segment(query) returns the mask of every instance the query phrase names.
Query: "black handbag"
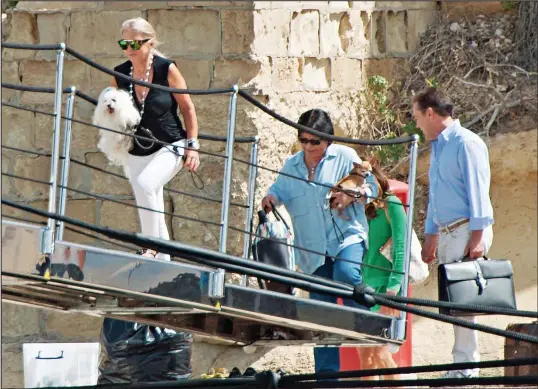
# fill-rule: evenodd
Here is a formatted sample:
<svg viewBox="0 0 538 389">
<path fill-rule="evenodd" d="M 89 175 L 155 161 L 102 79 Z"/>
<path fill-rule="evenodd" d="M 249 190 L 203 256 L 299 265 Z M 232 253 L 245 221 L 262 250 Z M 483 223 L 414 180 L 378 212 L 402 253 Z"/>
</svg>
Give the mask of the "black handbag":
<svg viewBox="0 0 538 389">
<path fill-rule="evenodd" d="M 450 303 L 476 305 L 488 307 L 516 309 L 516 301 L 513 277 L 513 269 L 510 261 L 484 258 L 477 260 L 470 260 L 466 257 L 461 260 L 453 263 L 438 265 L 438 285 L 439 301 L 452 302 Z M 477 313 L 445 308 L 438 308 L 441 314 L 460 316 L 466 316 L 485 315 L 485 313 Z"/>
<path fill-rule="evenodd" d="M 273 207 L 273 213 L 277 222 L 270 222 L 265 211 L 263 210 L 258 211 L 259 223 L 256 232 L 257 236 L 254 240 L 252 247 L 253 259 L 258 262 L 290 270 L 295 270 L 295 263 L 292 250 L 288 245 L 293 243 L 290 229 L 288 225 L 277 210 Z M 261 289 L 265 289 L 288 294 L 293 294 L 293 287 L 278 282 L 266 280 L 258 278 L 258 283 Z M 261 229 L 263 225 L 266 229 Z"/>
</svg>

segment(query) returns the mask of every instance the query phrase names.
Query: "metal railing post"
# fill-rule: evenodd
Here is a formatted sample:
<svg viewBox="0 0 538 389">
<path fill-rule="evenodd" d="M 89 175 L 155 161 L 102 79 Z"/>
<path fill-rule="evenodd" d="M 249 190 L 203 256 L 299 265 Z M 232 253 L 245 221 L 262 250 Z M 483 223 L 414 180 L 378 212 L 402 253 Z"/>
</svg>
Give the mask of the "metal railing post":
<svg viewBox="0 0 538 389">
<path fill-rule="evenodd" d="M 224 253 L 226 252 L 227 244 L 227 238 L 231 187 L 233 155 L 235 131 L 237 96 L 238 89 L 237 85 L 234 85 L 234 91 L 230 97 L 229 116 L 227 132 L 226 153 L 226 159 L 224 171 L 222 208 L 221 213 L 221 221 L 220 244 L 219 250 Z"/>
<path fill-rule="evenodd" d="M 249 207 L 247 208 L 245 222 L 245 229 L 251 233 L 252 233 L 252 223 L 255 205 L 255 188 L 257 176 L 257 167 L 258 155 L 259 137 L 256 136 L 251 148 L 250 159 L 250 163 L 248 189 L 248 195 L 247 202 Z M 249 233 L 245 233 L 244 237 L 243 256 L 245 259 L 249 259 L 251 250 L 251 236 Z M 241 284 L 243 286 L 248 286 L 248 278 L 246 275 L 242 275 Z"/>
<path fill-rule="evenodd" d="M 226 159 L 224 171 L 222 207 L 221 212 L 221 226 L 219 248 L 219 252 L 226 253 L 227 243 L 227 237 L 229 217 L 229 210 L 231 190 L 233 154 L 236 118 L 236 113 L 238 90 L 238 86 L 234 85 L 232 94 L 230 98 L 226 148 Z M 217 272 L 212 273 L 212 280 L 210 277 L 210 293 L 211 297 L 218 298 L 224 296 L 224 291 L 225 273 L 224 269 L 218 269 Z"/>
<path fill-rule="evenodd" d="M 411 144 L 410 155 L 410 160 L 408 182 L 408 203 L 406 233 L 404 256 L 404 268 L 405 274 L 403 278 L 401 293 L 401 297 L 407 297 L 408 292 L 410 261 L 412 237 L 414 213 L 414 204 L 416 180 L 416 173 L 418 153 L 418 147 L 419 135 L 413 134 L 413 140 Z M 397 323 L 396 334 L 396 338 L 399 340 L 404 340 L 406 332 L 406 312 L 400 312 L 400 316 Z"/>
<path fill-rule="evenodd" d="M 51 166 L 49 184 L 49 197 L 48 212 L 55 213 L 56 211 L 57 178 L 58 172 L 60 140 L 60 132 L 62 105 L 62 100 L 63 90 L 62 86 L 63 80 L 63 71 L 65 52 L 66 47 L 64 43 L 60 43 L 60 48 L 57 53 L 55 94 L 54 113 L 55 114 L 53 132 Z M 44 250 L 44 254 L 49 254 L 53 253 L 54 243 L 55 219 L 49 218 L 47 221 L 47 229 L 45 235 Z"/>
<path fill-rule="evenodd" d="M 68 183 L 69 174 L 70 156 L 72 118 L 74 107 L 74 100 L 77 87 L 71 86 L 66 108 L 66 119 L 64 133 L 62 172 L 60 184 L 59 211 L 59 215 L 63 216 L 65 215 L 67 200 L 67 191 L 66 187 Z M 59 241 L 63 239 L 64 226 L 64 222 L 57 220 L 56 225 L 57 232 L 56 237 L 56 241 Z"/>
</svg>

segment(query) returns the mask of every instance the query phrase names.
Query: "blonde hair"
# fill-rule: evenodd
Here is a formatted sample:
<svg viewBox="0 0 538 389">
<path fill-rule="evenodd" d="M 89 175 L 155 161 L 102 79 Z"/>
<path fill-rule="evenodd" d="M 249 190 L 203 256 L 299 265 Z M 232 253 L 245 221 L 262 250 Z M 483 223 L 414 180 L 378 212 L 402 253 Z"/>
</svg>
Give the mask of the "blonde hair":
<svg viewBox="0 0 538 389">
<path fill-rule="evenodd" d="M 141 34 L 147 38 L 152 38 L 153 42 L 152 53 L 156 55 L 166 58 L 166 57 L 163 53 L 155 48 L 161 44 L 156 38 L 156 34 L 155 30 L 151 24 L 147 21 L 140 17 L 127 20 L 122 23 L 121 31 L 122 35 L 125 30 L 133 30 Z"/>
</svg>

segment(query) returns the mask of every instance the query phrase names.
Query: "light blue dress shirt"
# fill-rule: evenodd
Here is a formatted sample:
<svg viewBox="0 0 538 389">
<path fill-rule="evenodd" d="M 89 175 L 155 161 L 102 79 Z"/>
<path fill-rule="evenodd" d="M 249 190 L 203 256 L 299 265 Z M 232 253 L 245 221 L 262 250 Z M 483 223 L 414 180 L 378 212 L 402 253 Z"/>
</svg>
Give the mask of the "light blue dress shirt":
<svg viewBox="0 0 538 389">
<path fill-rule="evenodd" d="M 363 241 L 367 244 L 368 225 L 364 211 L 364 205 L 359 202 L 344 208 L 343 215 L 351 220 L 346 220 L 338 215 L 338 210 L 331 210 L 337 227 L 334 227 L 329 208 L 325 207 L 327 194 L 330 188 L 310 182 L 299 180 L 279 174 L 273 185 L 269 188 L 268 193 L 274 196 L 279 204 L 284 205 L 292 219 L 294 234 L 294 245 L 315 251 L 335 256 L 347 246 Z M 352 170 L 354 162 L 362 162 L 354 149 L 343 145 L 331 144 L 316 169 L 314 182 L 332 186 Z M 324 256 L 295 249 L 296 263 L 304 273 L 311 274 L 326 261 Z M 304 152 L 300 151 L 286 160 L 280 172 L 308 180 L 308 172 L 304 160 Z M 368 196 L 377 196 L 377 188 L 372 174 L 367 179 L 369 186 L 366 190 Z M 344 238 L 341 243 L 341 233 Z"/>
<path fill-rule="evenodd" d="M 461 219 L 470 218 L 470 230 L 481 230 L 494 223 L 493 210 L 489 194 L 490 178 L 489 154 L 485 142 L 476 134 L 460 125 L 459 120 L 455 120 L 452 124 L 441 132 L 437 139 L 431 142 L 431 152 L 429 174 L 429 199 L 425 229 L 426 234 L 439 234 L 439 226 L 445 226 Z"/>
</svg>

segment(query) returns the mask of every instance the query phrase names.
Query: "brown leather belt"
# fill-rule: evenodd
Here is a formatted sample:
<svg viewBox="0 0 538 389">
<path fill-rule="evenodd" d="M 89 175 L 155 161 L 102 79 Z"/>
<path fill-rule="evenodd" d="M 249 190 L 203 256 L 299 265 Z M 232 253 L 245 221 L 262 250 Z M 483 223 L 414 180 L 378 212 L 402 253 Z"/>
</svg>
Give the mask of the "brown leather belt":
<svg viewBox="0 0 538 389">
<path fill-rule="evenodd" d="M 452 232 L 459 227 L 468 223 L 469 223 L 470 220 L 468 218 L 466 219 L 462 219 L 458 221 L 448 225 L 439 227 L 439 231 L 445 233 L 450 233 Z"/>
</svg>

